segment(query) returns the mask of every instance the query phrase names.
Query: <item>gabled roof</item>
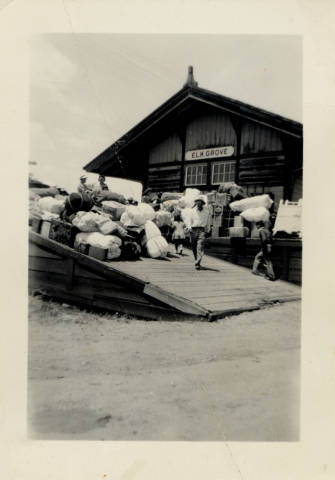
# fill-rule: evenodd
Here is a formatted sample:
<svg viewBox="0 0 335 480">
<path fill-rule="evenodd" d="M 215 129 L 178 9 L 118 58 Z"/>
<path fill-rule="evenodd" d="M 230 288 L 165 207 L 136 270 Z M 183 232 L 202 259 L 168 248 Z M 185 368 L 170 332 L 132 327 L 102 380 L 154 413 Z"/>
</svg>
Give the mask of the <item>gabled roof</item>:
<svg viewBox="0 0 335 480">
<path fill-rule="evenodd" d="M 287 135 L 302 139 L 302 124 L 284 117 L 216 93 L 199 87 L 193 78 L 193 70 L 187 82 L 184 87 L 136 125 L 118 140 L 95 158 L 84 167 L 85 170 L 91 172 L 98 172 L 105 163 L 113 161 L 116 168 L 119 161 L 117 155 L 132 144 L 140 140 L 144 137 L 147 132 L 161 122 L 165 122 L 167 118 L 173 119 L 183 107 L 193 103 L 203 103 L 214 107 L 220 110 L 225 111 L 279 131 Z"/>
</svg>

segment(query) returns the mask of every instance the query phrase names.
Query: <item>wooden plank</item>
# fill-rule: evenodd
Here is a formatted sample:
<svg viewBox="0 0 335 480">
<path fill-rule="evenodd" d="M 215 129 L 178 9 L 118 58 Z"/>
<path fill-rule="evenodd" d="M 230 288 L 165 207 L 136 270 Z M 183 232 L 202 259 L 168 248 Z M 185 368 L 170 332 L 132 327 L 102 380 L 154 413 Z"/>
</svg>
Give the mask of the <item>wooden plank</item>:
<svg viewBox="0 0 335 480">
<path fill-rule="evenodd" d="M 66 268 L 66 258 L 62 257 L 49 257 L 45 256 L 43 257 L 29 256 L 29 269 L 39 271 L 46 271 L 63 274 Z"/>
<path fill-rule="evenodd" d="M 168 305 L 185 313 L 195 314 L 205 316 L 207 315 L 207 310 L 186 299 L 165 290 L 161 288 L 156 285 L 151 284 L 147 284 L 144 289 L 144 293 Z"/>
<path fill-rule="evenodd" d="M 89 270 L 125 284 L 142 291 L 146 282 L 127 273 L 118 271 L 116 264 L 110 265 L 110 263 L 100 261 L 80 253 L 66 246 L 49 239 L 47 239 L 34 232 L 29 232 L 29 238 L 31 242 L 43 247 L 47 250 L 50 250 L 54 253 L 69 257 L 74 258 L 78 264 Z"/>
<path fill-rule="evenodd" d="M 63 257 L 54 253 L 49 251 L 42 248 L 36 244 L 32 243 L 29 243 L 29 255 L 33 257 L 34 256 L 45 258 L 62 259 Z"/>
</svg>

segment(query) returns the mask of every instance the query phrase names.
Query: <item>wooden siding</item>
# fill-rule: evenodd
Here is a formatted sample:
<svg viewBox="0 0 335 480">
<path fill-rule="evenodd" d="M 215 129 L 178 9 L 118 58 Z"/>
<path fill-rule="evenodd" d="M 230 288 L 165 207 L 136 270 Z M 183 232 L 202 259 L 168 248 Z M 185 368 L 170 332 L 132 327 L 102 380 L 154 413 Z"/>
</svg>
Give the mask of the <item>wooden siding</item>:
<svg viewBox="0 0 335 480">
<path fill-rule="evenodd" d="M 147 186 L 151 188 L 154 191 L 179 191 L 180 187 L 181 177 L 181 167 L 179 163 L 174 165 L 170 165 L 157 167 L 149 167 L 148 176 Z"/>
<path fill-rule="evenodd" d="M 180 162 L 182 158 L 182 145 L 178 135 L 174 133 L 158 144 L 151 149 L 149 153 L 149 165 L 152 165 L 166 163 L 179 161 Z"/>
<path fill-rule="evenodd" d="M 274 239 L 273 244 L 273 249 L 271 257 L 277 278 L 296 284 L 301 285 L 302 279 L 302 244 L 300 240 L 278 239 Z M 255 256 L 260 251 L 260 243 L 258 239 L 246 239 L 245 244 L 235 245 L 230 238 L 214 238 L 206 240 L 206 254 L 251 269 Z"/>
<path fill-rule="evenodd" d="M 186 144 L 185 151 L 201 148 L 206 148 L 214 146 L 219 146 L 232 145 L 236 149 L 236 135 L 231 121 L 228 115 L 220 112 L 207 114 L 197 117 L 188 124 L 186 132 Z"/>
<path fill-rule="evenodd" d="M 258 185 L 277 186 L 284 185 L 285 179 L 285 155 L 270 155 L 265 156 L 241 158 L 239 166 L 239 176 L 238 181 L 242 186 L 251 185 Z"/>
<path fill-rule="evenodd" d="M 243 122 L 241 132 L 241 154 L 253 153 L 268 152 L 278 152 L 283 150 L 283 145 L 279 133 L 276 131 L 253 122 L 247 121 Z"/>
</svg>

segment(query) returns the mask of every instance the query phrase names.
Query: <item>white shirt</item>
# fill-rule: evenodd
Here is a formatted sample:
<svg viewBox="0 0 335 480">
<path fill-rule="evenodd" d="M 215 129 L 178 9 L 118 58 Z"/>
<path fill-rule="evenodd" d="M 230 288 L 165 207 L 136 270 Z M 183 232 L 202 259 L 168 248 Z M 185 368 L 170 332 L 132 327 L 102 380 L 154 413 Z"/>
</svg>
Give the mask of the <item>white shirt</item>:
<svg viewBox="0 0 335 480">
<path fill-rule="evenodd" d="M 191 212 L 189 225 L 187 225 L 188 228 L 197 227 L 201 227 L 205 228 L 206 233 L 210 230 L 210 224 L 211 218 L 209 210 L 207 206 L 204 206 L 202 210 L 200 211 L 196 206 L 192 208 L 192 212 Z"/>
</svg>

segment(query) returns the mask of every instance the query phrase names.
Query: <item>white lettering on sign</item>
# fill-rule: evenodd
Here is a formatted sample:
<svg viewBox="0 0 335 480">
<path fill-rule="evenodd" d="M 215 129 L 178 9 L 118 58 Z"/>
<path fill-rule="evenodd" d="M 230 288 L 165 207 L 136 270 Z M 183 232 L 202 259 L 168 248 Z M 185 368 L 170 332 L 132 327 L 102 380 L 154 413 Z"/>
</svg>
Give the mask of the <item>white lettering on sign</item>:
<svg viewBox="0 0 335 480">
<path fill-rule="evenodd" d="M 215 147 L 206 149 L 196 150 L 187 151 L 185 154 L 185 160 L 192 160 L 203 159 L 208 158 L 206 159 L 212 158 L 227 157 L 232 156 L 234 152 L 234 147 L 232 146 L 223 146 L 221 147 Z"/>
</svg>

